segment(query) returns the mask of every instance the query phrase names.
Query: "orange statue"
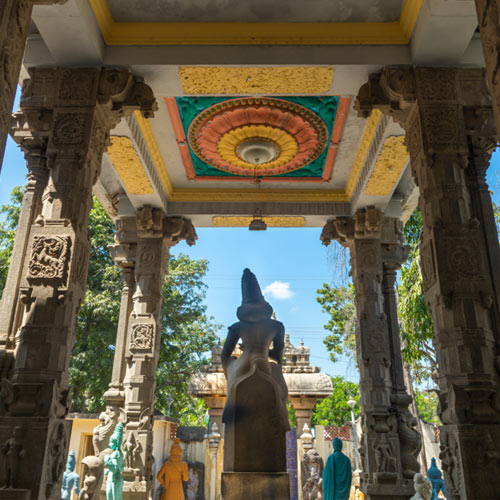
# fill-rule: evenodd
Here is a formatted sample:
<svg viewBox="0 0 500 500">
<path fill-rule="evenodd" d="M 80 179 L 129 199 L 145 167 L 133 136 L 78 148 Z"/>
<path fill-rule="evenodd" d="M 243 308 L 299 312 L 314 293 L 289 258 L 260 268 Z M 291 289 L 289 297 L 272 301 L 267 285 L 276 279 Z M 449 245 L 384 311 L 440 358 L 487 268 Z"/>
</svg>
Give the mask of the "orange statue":
<svg viewBox="0 0 500 500">
<path fill-rule="evenodd" d="M 184 500 L 183 486 L 182 481 L 188 481 L 188 467 L 186 463 L 181 460 L 182 451 L 179 439 L 175 439 L 170 451 L 170 457 L 162 466 L 157 475 L 157 479 L 164 487 L 164 491 L 161 500 Z"/>
</svg>

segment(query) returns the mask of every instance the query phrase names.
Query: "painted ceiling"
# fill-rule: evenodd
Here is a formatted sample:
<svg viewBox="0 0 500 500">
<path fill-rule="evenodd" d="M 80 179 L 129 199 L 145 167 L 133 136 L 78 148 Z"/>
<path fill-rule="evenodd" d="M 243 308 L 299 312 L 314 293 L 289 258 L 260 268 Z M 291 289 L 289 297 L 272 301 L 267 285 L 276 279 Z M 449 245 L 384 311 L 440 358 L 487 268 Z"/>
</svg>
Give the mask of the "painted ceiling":
<svg viewBox="0 0 500 500">
<path fill-rule="evenodd" d="M 330 180 L 335 156 L 332 151 L 337 147 L 340 136 L 332 143 L 332 136 L 335 126 L 339 101 L 338 96 L 295 96 L 275 98 L 180 97 L 167 99 L 167 103 L 176 134 L 187 177 L 196 180 L 242 180 L 255 181 L 270 180 L 322 182 Z"/>
<path fill-rule="evenodd" d="M 108 0 L 109 9 L 115 21 L 120 22 L 391 22 L 399 20 L 404 0 L 275 0 L 271 1 L 267 0 Z"/>
</svg>

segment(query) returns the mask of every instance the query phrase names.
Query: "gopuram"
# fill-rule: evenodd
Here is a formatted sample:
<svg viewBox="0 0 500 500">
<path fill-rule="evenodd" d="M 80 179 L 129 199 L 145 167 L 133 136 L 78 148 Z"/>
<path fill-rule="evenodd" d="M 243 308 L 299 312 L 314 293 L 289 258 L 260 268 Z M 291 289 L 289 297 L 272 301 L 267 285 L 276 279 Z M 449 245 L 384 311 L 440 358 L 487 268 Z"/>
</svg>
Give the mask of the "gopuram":
<svg viewBox="0 0 500 500">
<path fill-rule="evenodd" d="M 285 332 L 283 323 L 271 318 L 273 310 L 263 297 L 256 277 L 249 269 L 245 269 L 242 278 L 242 303 L 237 312 L 239 321 L 230 327 L 221 355 L 221 359 L 227 382 L 227 396 L 222 418 L 224 426 L 224 471 L 222 475 L 222 500 L 237 500 L 245 496 L 267 500 L 285 500 L 290 498 L 288 474 L 286 464 L 286 432 L 290 429 L 287 407 L 287 388 L 282 371 Z M 241 338 L 242 354 L 237 357 L 232 355 Z"/>
<path fill-rule="evenodd" d="M 68 370 L 75 337 L 75 319 L 84 298 L 89 260 L 88 216 L 94 194 L 116 224 L 116 241 L 110 251 L 124 279 L 113 369 L 96 443 L 105 451 L 115 427 L 123 423 L 123 441 L 137 451 L 123 474 L 123 498 L 147 500 L 159 465 L 152 462 L 152 419 L 161 326 L 161 287 L 170 248 L 183 239 L 194 245 L 197 227 L 323 227 L 322 244 L 338 241 L 350 251 L 357 312 L 357 347 L 362 411 L 361 488 L 367 500 L 409 500 L 414 494 L 413 479 L 421 446 L 403 377 L 395 291 L 396 273 L 409 254 L 401 228 L 418 204 L 424 221 L 420 252 L 426 304 L 432 316 L 439 372 L 442 466 L 448 500 L 493 500 L 500 492 L 500 251 L 486 175 L 500 125 L 500 4 L 493 0 L 206 0 L 3 0 L 0 4 L 0 159 L 9 133 L 25 155 L 28 177 L 8 276 L 0 309 L 0 499 L 58 500 L 68 452 L 71 422 L 65 418 L 71 403 Z M 81 497 L 96 499 L 104 477 L 101 456 L 85 456 Z M 21 86 L 19 109 L 12 110 L 17 84 Z"/>
</svg>

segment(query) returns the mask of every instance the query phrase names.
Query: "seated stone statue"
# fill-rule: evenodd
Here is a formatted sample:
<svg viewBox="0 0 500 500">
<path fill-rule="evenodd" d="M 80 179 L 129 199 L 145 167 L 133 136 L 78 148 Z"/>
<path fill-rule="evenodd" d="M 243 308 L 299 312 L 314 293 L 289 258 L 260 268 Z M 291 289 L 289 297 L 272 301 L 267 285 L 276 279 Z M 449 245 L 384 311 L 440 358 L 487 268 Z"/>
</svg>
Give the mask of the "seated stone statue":
<svg viewBox="0 0 500 500">
<path fill-rule="evenodd" d="M 432 486 L 429 480 L 427 480 L 422 474 L 418 473 L 414 475 L 414 486 L 416 494 L 412 496 L 410 500 L 430 500 L 432 493 Z"/>
<path fill-rule="evenodd" d="M 282 361 L 284 345 L 284 328 L 283 324 L 271 318 L 274 309 L 264 300 L 255 275 L 245 268 L 242 279 L 242 304 L 236 312 L 240 321 L 231 326 L 221 354 L 221 358 L 227 381 L 227 397 L 222 419 L 225 425 L 224 472 L 286 472 L 286 451 L 285 436 L 289 428 L 287 408 L 287 388 L 282 372 Z M 239 358 L 233 355 L 240 338 L 242 342 L 242 353 Z"/>
<path fill-rule="evenodd" d="M 174 443 L 171 447 L 169 459 L 163 464 L 157 475 L 157 480 L 164 486 L 164 491 L 161 497 L 161 500 L 185 500 L 182 481 L 188 481 L 189 477 L 187 464 L 181 460 L 182 451 L 179 439 L 175 439 Z"/>
<path fill-rule="evenodd" d="M 431 461 L 431 465 L 427 472 L 427 479 L 431 482 L 432 486 L 432 493 L 431 500 L 437 500 L 440 491 L 442 491 L 443 495 L 446 495 L 445 490 L 445 484 L 442 476 L 442 472 L 438 468 L 436 464 L 436 459 L 432 457 Z"/>
<path fill-rule="evenodd" d="M 74 450 L 71 450 L 69 454 L 66 466 L 66 469 L 63 475 L 62 485 L 61 490 L 61 500 L 67 500 L 71 499 L 71 494 L 74 487 L 76 495 L 79 495 L 79 475 L 74 471 L 76 464 L 76 459 Z"/>
<path fill-rule="evenodd" d="M 339 438 L 335 438 L 333 442 L 334 453 L 329 456 L 323 472 L 323 500 L 349 500 L 350 492 L 352 478 L 351 463 L 348 457 L 342 453 L 342 442 Z"/>
</svg>

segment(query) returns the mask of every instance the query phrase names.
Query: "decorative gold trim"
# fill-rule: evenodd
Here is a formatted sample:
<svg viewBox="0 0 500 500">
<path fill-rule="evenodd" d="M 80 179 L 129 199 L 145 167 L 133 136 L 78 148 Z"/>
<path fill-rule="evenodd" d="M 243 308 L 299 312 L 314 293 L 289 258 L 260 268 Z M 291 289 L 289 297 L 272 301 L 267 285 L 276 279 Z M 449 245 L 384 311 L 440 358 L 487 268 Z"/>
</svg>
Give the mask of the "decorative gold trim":
<svg viewBox="0 0 500 500">
<path fill-rule="evenodd" d="M 382 113 L 378 109 L 374 109 L 367 121 L 359 145 L 349 176 L 346 186 L 345 191 L 348 199 L 350 199 L 355 188 L 367 155 L 379 123 L 382 117 Z"/>
<path fill-rule="evenodd" d="M 139 111 L 135 111 L 134 116 L 140 129 L 147 147 L 155 165 L 167 197 L 172 196 L 173 190 L 173 186 L 169 177 L 166 166 L 158 147 L 157 142 L 150 124 L 148 120 L 142 116 L 142 115 Z"/>
<path fill-rule="evenodd" d="M 384 143 L 383 147 L 376 162 L 369 180 L 363 193 L 367 195 L 386 196 L 391 194 L 395 184 L 408 160 L 409 156 L 404 141 L 404 136 L 393 136 L 387 138 Z"/>
<path fill-rule="evenodd" d="M 349 201 L 342 190 L 298 190 L 288 189 L 284 190 L 274 189 L 207 189 L 177 188 L 174 191 L 170 201 L 179 202 L 261 202 L 265 201 L 282 202 L 345 202 Z"/>
<path fill-rule="evenodd" d="M 305 66 L 297 67 L 225 67 L 181 66 L 178 71 L 181 84 L 184 94 L 208 94 L 227 95 L 250 94 L 321 94 L 329 91 L 332 84 L 334 71 L 334 67 L 311 67 Z"/>
<path fill-rule="evenodd" d="M 212 219 L 213 226 L 218 227 L 248 227 L 251 222 L 254 218 L 249 216 L 248 217 L 242 216 L 238 217 L 228 216 L 214 216 Z M 268 227 L 303 227 L 305 224 L 305 217 L 276 217 L 272 216 L 270 217 L 261 217 Z"/>
<path fill-rule="evenodd" d="M 111 136 L 110 141 L 111 143 L 107 150 L 107 153 L 125 188 L 130 195 L 145 195 L 155 193 L 146 173 L 143 168 L 142 163 L 131 141 L 128 137 Z"/>
<path fill-rule="evenodd" d="M 163 45 L 266 45 L 270 44 L 289 45 L 408 45 L 423 0 L 405 0 L 400 20 L 395 22 L 337 23 L 221 23 L 188 22 L 184 23 L 146 22 L 115 22 L 112 18 L 106 0 L 89 0 L 106 45 L 135 45 L 140 46 Z"/>
</svg>

